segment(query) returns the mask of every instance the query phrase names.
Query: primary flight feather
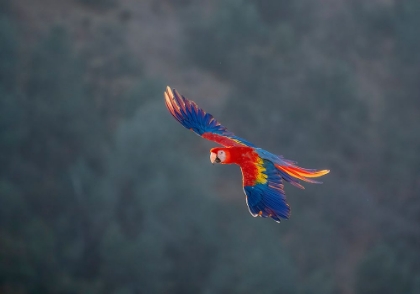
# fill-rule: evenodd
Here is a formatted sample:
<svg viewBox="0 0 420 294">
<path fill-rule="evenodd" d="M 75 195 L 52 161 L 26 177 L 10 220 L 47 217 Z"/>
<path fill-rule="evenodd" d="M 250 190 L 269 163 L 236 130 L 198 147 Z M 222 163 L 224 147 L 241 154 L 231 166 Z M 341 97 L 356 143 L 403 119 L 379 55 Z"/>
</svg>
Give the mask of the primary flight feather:
<svg viewBox="0 0 420 294">
<path fill-rule="evenodd" d="M 283 180 L 295 186 L 304 189 L 299 180 L 311 183 L 322 183 L 312 179 L 327 174 L 330 170 L 323 170 L 307 169 L 297 166 L 295 162 L 273 154 L 256 146 L 248 141 L 236 136 L 215 120 L 213 116 L 198 107 L 196 103 L 187 99 L 169 86 L 164 93 L 165 101 L 167 107 L 172 116 L 186 128 L 191 130 L 202 137 L 224 146 L 210 149 L 210 159 L 212 163 L 231 164 L 236 164 L 240 166 L 243 177 L 243 189 L 246 195 L 246 200 L 251 216 L 269 217 L 278 222 L 282 219 L 288 219 L 290 215 L 290 207 L 287 203 L 284 190 Z"/>
</svg>

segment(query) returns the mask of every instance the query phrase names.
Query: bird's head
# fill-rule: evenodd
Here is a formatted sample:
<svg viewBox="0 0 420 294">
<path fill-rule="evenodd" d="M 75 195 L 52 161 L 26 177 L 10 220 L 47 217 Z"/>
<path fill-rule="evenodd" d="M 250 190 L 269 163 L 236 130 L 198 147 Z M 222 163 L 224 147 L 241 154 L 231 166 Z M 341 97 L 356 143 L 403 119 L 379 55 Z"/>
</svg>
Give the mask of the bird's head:
<svg viewBox="0 0 420 294">
<path fill-rule="evenodd" d="M 229 161 L 230 155 L 229 150 L 226 149 L 228 148 L 212 148 L 210 151 L 210 159 L 211 163 L 222 163 L 220 164 L 228 163 Z"/>
</svg>

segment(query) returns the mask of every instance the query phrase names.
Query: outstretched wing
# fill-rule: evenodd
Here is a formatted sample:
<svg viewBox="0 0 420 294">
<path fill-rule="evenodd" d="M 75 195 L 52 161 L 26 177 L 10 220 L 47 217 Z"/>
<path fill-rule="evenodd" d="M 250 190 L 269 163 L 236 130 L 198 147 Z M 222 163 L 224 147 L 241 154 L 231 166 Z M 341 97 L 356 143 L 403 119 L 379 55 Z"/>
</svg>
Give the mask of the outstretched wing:
<svg viewBox="0 0 420 294">
<path fill-rule="evenodd" d="M 290 216 L 290 207 L 287 203 L 282 178 L 273 163 L 258 156 L 257 159 L 246 163 L 241 168 L 243 176 L 244 191 L 246 195 L 246 200 L 250 213 L 255 217 L 259 216 L 264 217 L 270 217 L 278 223 L 282 219 L 288 219 Z"/>
<path fill-rule="evenodd" d="M 216 121 L 212 115 L 199 108 L 196 103 L 187 99 L 181 95 L 174 89 L 173 90 L 168 86 L 164 94 L 166 105 L 169 111 L 176 120 L 181 123 L 184 127 L 193 131 L 197 134 L 206 139 L 213 141 L 226 147 L 239 146 L 243 146 L 256 147 L 253 144 L 241 138 L 236 136 L 231 132 L 229 131 L 217 121 Z"/>
<path fill-rule="evenodd" d="M 297 166 L 295 162 L 283 158 L 283 157 L 274 155 L 260 148 L 253 148 L 253 152 L 248 157 L 246 161 L 240 163 L 243 176 L 244 191 L 247 196 L 247 202 L 250 212 L 253 216 L 270 217 L 279 223 L 281 218 L 288 219 L 290 215 L 290 208 L 286 201 L 284 189 L 283 180 L 288 182 L 297 187 L 302 188 L 304 187 L 297 181 L 300 180 L 311 183 L 322 183 L 312 179 L 329 173 L 329 170 L 323 170 L 307 169 Z"/>
</svg>

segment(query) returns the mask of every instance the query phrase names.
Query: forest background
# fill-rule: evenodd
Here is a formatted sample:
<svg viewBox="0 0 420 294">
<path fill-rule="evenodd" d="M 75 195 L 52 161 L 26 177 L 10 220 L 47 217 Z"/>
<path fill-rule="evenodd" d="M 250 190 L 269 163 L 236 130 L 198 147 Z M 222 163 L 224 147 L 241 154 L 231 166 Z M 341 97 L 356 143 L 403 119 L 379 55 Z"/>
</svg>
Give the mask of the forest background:
<svg viewBox="0 0 420 294">
<path fill-rule="evenodd" d="M 420 293 L 420 0 L 283 0 L 279 1 L 223 0 L 216 1 L 166 0 L 0 0 L 0 292 L 8 294 L 44 293 L 298 293 Z M 237 135 L 273 152 L 298 161 L 303 167 L 332 169 L 322 185 L 309 185 L 302 191 L 286 184 L 286 192 L 292 208 L 291 219 L 278 224 L 268 219 L 252 218 L 246 207 L 239 168 L 232 166 L 211 166 L 207 152 L 214 144 L 201 139 L 181 127 L 164 108 L 163 93 L 166 85 L 173 87 L 211 113 Z"/>
</svg>

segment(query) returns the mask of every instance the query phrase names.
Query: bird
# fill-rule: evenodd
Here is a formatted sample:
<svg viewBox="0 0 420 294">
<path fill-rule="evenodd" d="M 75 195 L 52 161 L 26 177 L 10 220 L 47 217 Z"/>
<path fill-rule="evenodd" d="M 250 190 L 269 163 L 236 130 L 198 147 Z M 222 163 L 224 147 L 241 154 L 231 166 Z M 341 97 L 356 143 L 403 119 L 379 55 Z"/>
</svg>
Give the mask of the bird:
<svg viewBox="0 0 420 294">
<path fill-rule="evenodd" d="M 167 86 L 164 96 L 166 106 L 171 115 L 183 126 L 204 138 L 223 146 L 212 148 L 210 152 L 210 163 L 225 164 L 234 164 L 239 165 L 242 173 L 243 190 L 246 196 L 246 201 L 250 214 L 254 217 L 270 218 L 279 223 L 283 219 L 289 219 L 291 210 L 287 202 L 283 182 L 287 182 L 299 188 L 304 189 L 299 180 L 310 183 L 323 183 L 312 179 L 328 174 L 331 170 L 324 170 L 308 169 L 297 166 L 297 162 L 286 159 L 280 155 L 276 155 L 256 146 L 252 143 L 235 135 L 217 121 L 211 114 L 204 111 L 194 102 L 179 94 L 176 90 Z"/>
</svg>

